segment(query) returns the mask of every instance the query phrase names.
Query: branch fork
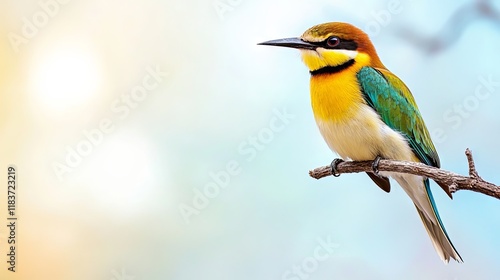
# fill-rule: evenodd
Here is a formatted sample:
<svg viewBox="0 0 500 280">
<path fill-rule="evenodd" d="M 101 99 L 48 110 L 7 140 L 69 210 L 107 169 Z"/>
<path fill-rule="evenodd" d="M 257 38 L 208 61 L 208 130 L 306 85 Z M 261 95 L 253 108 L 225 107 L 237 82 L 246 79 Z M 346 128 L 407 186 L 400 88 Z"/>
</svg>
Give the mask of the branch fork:
<svg viewBox="0 0 500 280">
<path fill-rule="evenodd" d="M 438 183 L 449 186 L 451 194 L 461 190 L 468 190 L 484 194 L 495 198 L 500 199 L 500 186 L 493 184 L 482 179 L 477 172 L 471 150 L 467 149 L 465 152 L 468 162 L 469 170 L 469 176 L 465 176 L 420 163 L 414 162 L 399 161 L 383 159 L 379 161 L 378 170 L 382 171 L 411 174 L 426 177 L 432 179 Z M 337 174 L 355 173 L 364 172 L 371 172 L 373 161 L 347 161 L 338 164 L 336 170 Z M 313 170 L 309 171 L 309 175 L 315 179 L 319 179 L 333 175 L 331 165 L 317 168 Z"/>
</svg>

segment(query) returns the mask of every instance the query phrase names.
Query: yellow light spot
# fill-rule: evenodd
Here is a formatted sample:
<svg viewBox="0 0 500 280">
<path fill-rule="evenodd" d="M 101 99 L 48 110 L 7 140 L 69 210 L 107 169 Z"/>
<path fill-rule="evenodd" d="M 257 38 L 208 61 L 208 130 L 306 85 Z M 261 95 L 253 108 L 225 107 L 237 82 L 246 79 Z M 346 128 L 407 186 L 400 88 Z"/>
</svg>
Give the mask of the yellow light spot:
<svg viewBox="0 0 500 280">
<path fill-rule="evenodd" d="M 101 82 L 101 77 L 100 68 L 96 62 L 95 56 L 90 52 L 81 48 L 72 46 L 68 47 L 55 48 L 43 53 L 40 59 L 34 63 L 32 75 L 30 80 L 31 84 L 31 91 L 36 97 L 37 103 L 50 110 L 64 111 L 69 110 L 88 101 L 99 89 Z"/>
</svg>

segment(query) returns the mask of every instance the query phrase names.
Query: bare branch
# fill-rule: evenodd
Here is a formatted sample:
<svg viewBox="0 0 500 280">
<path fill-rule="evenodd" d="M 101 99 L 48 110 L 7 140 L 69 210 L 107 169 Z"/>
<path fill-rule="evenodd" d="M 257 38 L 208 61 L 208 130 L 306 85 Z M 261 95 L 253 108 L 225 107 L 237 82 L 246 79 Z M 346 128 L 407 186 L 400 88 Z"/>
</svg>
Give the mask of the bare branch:
<svg viewBox="0 0 500 280">
<path fill-rule="evenodd" d="M 469 26 L 479 20 L 487 20 L 492 23 L 498 25 L 500 22 L 500 12 L 492 0 L 475 0 L 470 3 L 466 3 L 455 12 L 451 16 L 437 34 L 431 35 L 422 34 L 420 28 L 408 27 L 401 28 L 397 31 L 397 35 L 411 43 L 416 47 L 428 54 L 436 54 L 449 48 L 458 41 Z"/>
<path fill-rule="evenodd" d="M 500 187 L 484 180 L 478 175 L 472 155 L 471 151 L 467 148 L 466 153 L 469 166 L 469 176 L 464 176 L 448 171 L 426 165 L 421 163 L 390 160 L 381 159 L 378 166 L 379 171 L 402 173 L 417 175 L 429 178 L 443 185 L 449 186 L 451 194 L 461 190 L 468 190 L 481 193 L 495 198 L 500 199 Z M 340 174 L 366 172 L 371 172 L 373 161 L 349 161 L 338 164 L 337 171 Z M 332 175 L 332 171 L 331 166 L 324 166 L 315 169 L 309 172 L 310 176 L 316 179 L 320 179 Z"/>
</svg>

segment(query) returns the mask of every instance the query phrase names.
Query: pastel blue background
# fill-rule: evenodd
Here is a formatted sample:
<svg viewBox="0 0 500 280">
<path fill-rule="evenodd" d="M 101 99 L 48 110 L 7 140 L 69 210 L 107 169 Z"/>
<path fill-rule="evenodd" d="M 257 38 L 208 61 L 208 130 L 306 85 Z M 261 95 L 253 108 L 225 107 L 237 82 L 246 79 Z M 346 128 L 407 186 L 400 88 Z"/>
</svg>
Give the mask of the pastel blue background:
<svg viewBox="0 0 500 280">
<path fill-rule="evenodd" d="M 317 130 L 310 107 L 308 72 L 296 50 L 257 46 L 262 41 L 301 35 L 309 26 L 330 21 L 346 21 L 366 30 L 373 27 L 371 37 L 384 64 L 404 81 L 412 91 L 436 145 L 444 169 L 465 175 L 468 171 L 464 150 L 471 147 L 481 177 L 500 184 L 498 139 L 500 135 L 500 75 L 499 66 L 500 24 L 482 15 L 474 16 L 473 1 L 399 1 L 399 6 L 388 1 L 284 1 L 205 0 L 191 1 L 72 1 L 67 4 L 36 37 L 14 54 L 6 41 L 2 47 L 10 67 L 9 81 L 2 81 L 5 111 L 0 128 L 10 148 L 2 147 L 2 165 L 16 163 L 23 175 L 21 199 L 25 225 L 20 236 L 23 276 L 15 279 L 127 279 L 116 276 L 122 269 L 137 279 L 209 279 L 226 280 L 301 279 L 283 274 L 313 257 L 320 239 L 331 239 L 337 247 L 303 279 L 497 279 L 500 274 L 500 200 L 461 190 L 451 201 L 437 185 L 432 185 L 434 196 L 448 233 L 466 263 L 444 265 L 438 257 L 409 198 L 394 181 L 390 195 L 383 192 L 363 174 L 351 174 L 317 181 L 307 176 L 310 169 L 328 164 L 337 156 L 330 151 Z M 43 58 L 58 43 L 75 43 L 91 53 L 100 72 L 96 92 L 72 107 L 53 109 L 35 97 L 37 90 L 23 87 L 34 61 Z M 103 118 L 112 118 L 117 127 L 62 181 L 58 180 L 51 163 L 64 161 L 67 146 L 73 147 L 83 139 L 82 130 L 95 128 Z M 158 66 L 171 75 L 122 121 L 108 109 L 112 102 L 141 82 L 148 67 Z M 178 207 L 192 206 L 196 193 L 214 181 L 210 174 L 225 170 L 228 163 L 238 165 L 238 174 L 187 222 Z M 4 33 L 21 30 L 20 17 L 33 15 L 38 3 L 22 4 L 10 0 Z M 269 137 L 270 122 L 276 118 L 276 111 L 286 110 L 294 118 Z M 482 78 L 498 83 L 481 101 L 474 95 Z M 431 35 L 444 40 L 445 48 L 431 53 L 425 48 Z M 400 8 L 385 21 L 376 21 L 381 13 L 387 14 L 389 4 Z M 254 150 L 250 142 L 261 133 L 267 141 Z M 449 21 L 459 9 L 472 12 L 458 15 L 464 27 Z M 225 3 L 227 10 L 217 11 L 215 4 Z M 9 133 L 15 126 L 24 139 Z M 464 116 L 456 112 L 458 105 L 466 107 Z M 500 12 L 498 3 L 491 3 Z"/>
</svg>

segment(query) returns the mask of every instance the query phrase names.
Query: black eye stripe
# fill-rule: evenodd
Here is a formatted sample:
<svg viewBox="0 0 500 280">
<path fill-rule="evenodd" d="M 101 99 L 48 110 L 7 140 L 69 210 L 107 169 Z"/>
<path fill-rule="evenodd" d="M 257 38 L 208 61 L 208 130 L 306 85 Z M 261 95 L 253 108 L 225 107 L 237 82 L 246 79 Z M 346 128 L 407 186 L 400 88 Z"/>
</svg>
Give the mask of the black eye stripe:
<svg viewBox="0 0 500 280">
<path fill-rule="evenodd" d="M 329 38 L 326 39 L 326 40 L 319 42 L 308 42 L 311 44 L 328 49 L 336 49 L 353 50 L 357 50 L 358 46 L 358 45 L 355 41 L 351 40 L 340 39 L 340 43 L 337 46 L 333 47 L 328 46 L 327 42 Z"/>
<path fill-rule="evenodd" d="M 337 49 L 353 50 L 357 50 L 358 46 L 356 42 L 351 40 L 341 40 L 340 44 L 335 47 Z"/>
</svg>

